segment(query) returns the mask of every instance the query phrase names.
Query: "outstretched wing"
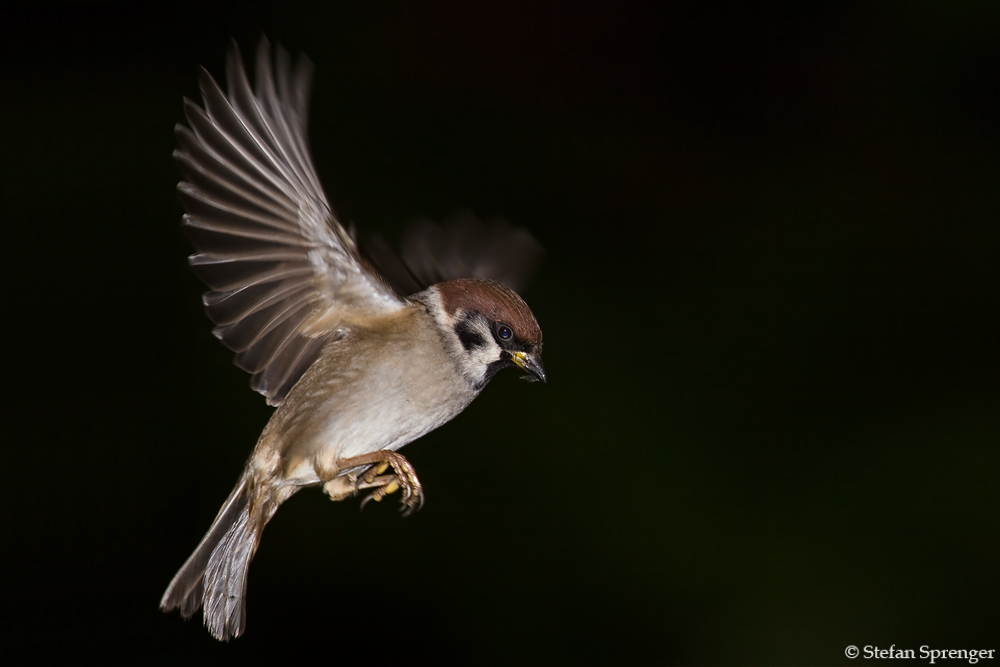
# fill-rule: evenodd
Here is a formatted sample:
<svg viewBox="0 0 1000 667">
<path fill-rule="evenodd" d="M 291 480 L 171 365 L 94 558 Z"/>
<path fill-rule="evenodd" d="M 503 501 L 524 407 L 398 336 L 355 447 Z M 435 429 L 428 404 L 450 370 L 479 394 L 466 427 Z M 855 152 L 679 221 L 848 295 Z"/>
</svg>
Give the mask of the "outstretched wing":
<svg viewBox="0 0 1000 667">
<path fill-rule="evenodd" d="M 174 154 L 188 180 L 177 185 L 187 213 L 183 223 L 198 252 L 189 258 L 195 273 L 212 289 L 203 296 L 208 316 L 216 326 L 214 334 L 236 353 L 235 364 L 253 374 L 252 387 L 266 396 L 269 404 L 277 405 L 320 353 L 322 346 L 348 312 L 382 313 L 402 308 L 407 304 L 362 260 L 355 243 L 336 218 L 318 180 L 307 146 L 307 112 L 312 66 L 302 58 L 293 72 L 288 54 L 279 47 L 273 68 L 270 44 L 262 38 L 257 55 L 255 87 L 252 91 L 237 47 L 233 42 L 227 60 L 228 96 L 203 68 L 199 80 L 204 109 L 185 98 L 184 107 L 189 127 L 175 127 L 180 147 Z"/>
</svg>

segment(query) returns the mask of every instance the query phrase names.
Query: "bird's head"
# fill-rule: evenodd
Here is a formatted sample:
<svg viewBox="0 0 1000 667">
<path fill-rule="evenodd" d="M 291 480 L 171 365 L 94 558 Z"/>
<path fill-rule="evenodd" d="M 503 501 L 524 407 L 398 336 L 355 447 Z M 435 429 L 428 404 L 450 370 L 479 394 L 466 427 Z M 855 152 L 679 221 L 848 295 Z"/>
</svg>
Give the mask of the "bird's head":
<svg viewBox="0 0 1000 667">
<path fill-rule="evenodd" d="M 427 290 L 425 300 L 463 374 L 475 388 L 480 389 L 500 370 L 506 367 L 516 366 L 529 373 L 523 378 L 530 381 L 547 381 L 541 357 L 542 347 L 542 332 L 531 310 L 518 294 L 493 280 L 459 279 L 437 284 Z"/>
</svg>

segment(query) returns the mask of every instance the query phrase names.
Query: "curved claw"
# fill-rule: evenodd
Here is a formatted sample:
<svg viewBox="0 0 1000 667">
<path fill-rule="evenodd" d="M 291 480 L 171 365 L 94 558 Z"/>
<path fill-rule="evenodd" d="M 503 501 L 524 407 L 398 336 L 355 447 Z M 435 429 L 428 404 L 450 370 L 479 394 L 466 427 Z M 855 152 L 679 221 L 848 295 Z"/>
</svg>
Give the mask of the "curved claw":
<svg viewBox="0 0 1000 667">
<path fill-rule="evenodd" d="M 407 517 L 424 505 L 424 492 L 413 467 L 405 457 L 393 451 L 383 451 L 378 453 L 383 458 L 370 467 L 366 472 L 358 477 L 355 483 L 355 491 L 372 487 L 376 488 L 361 501 L 361 509 L 373 500 L 377 502 L 400 489 L 403 489 L 401 514 Z M 391 466 L 395 474 L 383 475 Z"/>
</svg>

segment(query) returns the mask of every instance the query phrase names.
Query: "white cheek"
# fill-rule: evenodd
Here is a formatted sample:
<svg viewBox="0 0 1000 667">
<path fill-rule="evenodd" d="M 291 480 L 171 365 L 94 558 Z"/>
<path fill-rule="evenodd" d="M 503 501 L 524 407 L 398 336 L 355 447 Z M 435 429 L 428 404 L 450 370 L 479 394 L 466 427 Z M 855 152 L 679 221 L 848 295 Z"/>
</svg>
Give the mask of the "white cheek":
<svg viewBox="0 0 1000 667">
<path fill-rule="evenodd" d="M 479 376 L 481 378 L 485 375 L 487 367 L 500 359 L 501 349 L 491 338 L 487 338 L 487 345 L 482 347 L 473 348 L 469 356 L 470 356 L 473 365 L 480 371 Z"/>
<path fill-rule="evenodd" d="M 491 329 L 487 323 L 481 321 L 476 323 L 475 330 L 485 343 L 468 349 L 461 348 L 463 359 L 464 372 L 467 378 L 474 384 L 479 384 L 485 379 L 488 366 L 500 359 L 502 351 L 499 345 L 493 337 Z"/>
<path fill-rule="evenodd" d="M 423 296 L 441 319 L 441 331 L 451 355 L 456 359 L 460 372 L 471 385 L 480 385 L 484 379 L 489 365 L 500 359 L 502 350 L 494 338 L 491 328 L 488 323 L 480 319 L 474 323 L 474 329 L 485 343 L 467 350 L 462 344 L 456 332 L 456 325 L 465 318 L 465 313 L 460 308 L 449 315 L 441 306 L 439 294 L 431 287 Z"/>
</svg>

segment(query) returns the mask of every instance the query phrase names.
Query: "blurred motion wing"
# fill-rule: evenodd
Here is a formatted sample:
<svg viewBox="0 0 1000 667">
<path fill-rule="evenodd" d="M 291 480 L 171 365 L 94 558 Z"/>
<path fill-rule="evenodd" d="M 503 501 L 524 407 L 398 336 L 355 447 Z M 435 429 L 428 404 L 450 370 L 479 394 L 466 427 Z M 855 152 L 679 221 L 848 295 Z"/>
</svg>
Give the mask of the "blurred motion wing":
<svg viewBox="0 0 1000 667">
<path fill-rule="evenodd" d="M 346 313 L 353 311 L 375 314 L 403 308 L 406 304 L 361 257 L 355 243 L 336 218 L 319 183 L 307 146 L 307 116 L 312 67 L 302 58 L 293 72 L 288 54 L 278 46 L 274 66 L 269 42 L 262 39 L 258 50 L 254 91 L 250 86 L 237 46 L 232 43 L 227 61 L 228 96 L 203 68 L 199 80 L 205 108 L 185 99 L 185 115 L 190 127 L 175 127 L 180 147 L 174 154 L 188 180 L 177 185 L 187 213 L 183 223 L 198 252 L 189 259 L 195 272 L 211 289 L 203 299 L 216 336 L 237 354 L 235 364 L 253 374 L 252 387 L 266 396 L 269 404 L 277 405 L 317 356 Z"/>
<path fill-rule="evenodd" d="M 418 291 L 436 283 L 462 278 L 474 278 L 494 280 L 517 292 L 523 289 L 539 265 L 542 254 L 542 246 L 527 230 L 514 226 L 502 217 L 496 217 L 484 222 L 469 211 L 458 211 L 442 224 L 423 219 L 411 223 L 405 231 L 400 244 L 400 253 L 398 258 L 382 240 L 376 239 L 366 248 L 373 260 L 401 294 L 406 294 Z"/>
</svg>

